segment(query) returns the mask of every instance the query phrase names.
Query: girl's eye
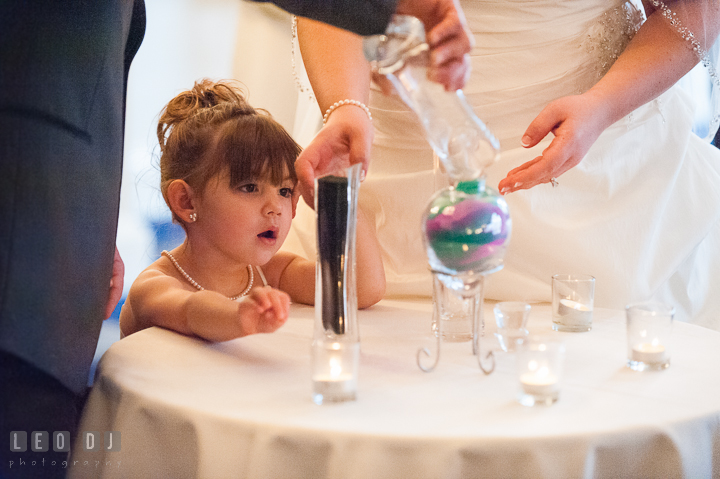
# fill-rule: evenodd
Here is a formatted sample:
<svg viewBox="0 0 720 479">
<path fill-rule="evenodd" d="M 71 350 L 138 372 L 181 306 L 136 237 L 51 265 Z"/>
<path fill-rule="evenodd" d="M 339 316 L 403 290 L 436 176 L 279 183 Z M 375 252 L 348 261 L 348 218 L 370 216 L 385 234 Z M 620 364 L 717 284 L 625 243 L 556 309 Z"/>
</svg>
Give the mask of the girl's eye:
<svg viewBox="0 0 720 479">
<path fill-rule="evenodd" d="M 248 193 L 252 193 L 257 191 L 257 185 L 253 184 L 240 185 L 239 190 L 242 192 Z"/>
<path fill-rule="evenodd" d="M 280 191 L 280 195 L 287 198 L 290 197 L 292 197 L 293 192 L 293 188 L 289 188 L 288 187 L 284 188 L 281 188 Z"/>
</svg>

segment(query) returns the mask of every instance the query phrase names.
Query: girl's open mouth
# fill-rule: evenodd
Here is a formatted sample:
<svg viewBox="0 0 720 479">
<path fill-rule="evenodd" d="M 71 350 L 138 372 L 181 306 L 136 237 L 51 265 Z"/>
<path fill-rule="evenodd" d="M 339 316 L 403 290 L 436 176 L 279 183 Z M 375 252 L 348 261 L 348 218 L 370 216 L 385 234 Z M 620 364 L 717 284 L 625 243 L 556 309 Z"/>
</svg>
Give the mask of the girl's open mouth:
<svg viewBox="0 0 720 479">
<path fill-rule="evenodd" d="M 277 239 L 277 232 L 273 230 L 267 230 L 263 232 L 257 235 L 257 236 L 261 238 L 272 239 Z"/>
</svg>

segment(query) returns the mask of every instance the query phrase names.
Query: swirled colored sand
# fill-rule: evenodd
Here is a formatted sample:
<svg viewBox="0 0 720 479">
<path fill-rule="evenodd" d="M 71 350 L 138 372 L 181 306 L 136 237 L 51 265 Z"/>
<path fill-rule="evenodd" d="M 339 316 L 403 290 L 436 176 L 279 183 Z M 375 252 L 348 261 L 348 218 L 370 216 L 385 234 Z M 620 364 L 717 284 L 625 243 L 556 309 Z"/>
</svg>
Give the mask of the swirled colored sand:
<svg viewBox="0 0 720 479">
<path fill-rule="evenodd" d="M 435 267 L 432 262 L 437 260 L 444 269 L 455 271 L 484 271 L 495 268 L 501 263 L 510 234 L 511 224 L 506 203 L 502 197 L 483 193 L 471 195 L 447 192 L 449 194 L 436 196 L 430 206 L 424 229 L 428 248 L 432 250 L 430 257 L 431 266 Z"/>
</svg>

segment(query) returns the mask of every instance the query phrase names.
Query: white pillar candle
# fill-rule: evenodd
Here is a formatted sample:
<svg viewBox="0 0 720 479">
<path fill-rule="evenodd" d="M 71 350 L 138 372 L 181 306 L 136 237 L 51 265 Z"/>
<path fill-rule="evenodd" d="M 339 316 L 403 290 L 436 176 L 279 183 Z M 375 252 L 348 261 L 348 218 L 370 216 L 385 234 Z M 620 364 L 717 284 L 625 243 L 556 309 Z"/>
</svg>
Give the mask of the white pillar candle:
<svg viewBox="0 0 720 479">
<path fill-rule="evenodd" d="M 558 307 L 558 314 L 564 326 L 576 326 L 589 325 L 592 320 L 592 310 L 587 306 L 581 303 L 567 299 L 560 299 Z"/>
<path fill-rule="evenodd" d="M 648 364 L 660 364 L 666 362 L 666 358 L 667 354 L 666 349 L 663 345 L 655 343 L 640 343 L 633 346 L 631 353 L 631 359 L 634 361 L 639 361 Z"/>
<path fill-rule="evenodd" d="M 551 396 L 558 390 L 558 379 L 552 375 L 539 375 L 532 373 L 525 373 L 520 376 L 521 385 L 525 394 L 530 394 L 534 396 Z"/>
<path fill-rule="evenodd" d="M 346 373 L 338 376 L 322 375 L 317 375 L 313 377 L 315 394 L 320 394 L 327 399 L 340 398 L 344 398 L 354 396 L 356 392 L 356 382 L 352 374 Z"/>
</svg>

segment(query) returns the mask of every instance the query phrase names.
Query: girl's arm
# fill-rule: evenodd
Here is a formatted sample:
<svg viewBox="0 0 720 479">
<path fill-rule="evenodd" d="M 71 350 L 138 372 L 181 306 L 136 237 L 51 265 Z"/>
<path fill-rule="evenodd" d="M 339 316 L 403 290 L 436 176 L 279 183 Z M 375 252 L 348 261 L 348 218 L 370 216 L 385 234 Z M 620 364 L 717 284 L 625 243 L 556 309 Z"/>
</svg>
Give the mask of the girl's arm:
<svg viewBox="0 0 720 479">
<path fill-rule="evenodd" d="M 499 183 L 498 189 L 504 193 L 520 189 L 526 189 L 551 180 L 579 163 L 602 132 L 608 127 L 642 105 L 656 98 L 672 86 L 698 63 L 698 58 L 689 45 L 659 12 L 646 5 L 648 18 L 608 72 L 596 85 L 581 95 L 564 97 L 550 103 L 529 126 L 523 138 L 523 147 L 533 147 L 552 131 L 555 136 L 549 147 L 537 158 L 509 172 L 506 178 Z M 703 48 L 707 48 L 714 42 L 720 28 L 720 7 L 712 2 L 689 1 L 685 2 L 666 3 L 682 12 L 684 26 L 691 31 L 705 33 L 697 36 Z"/>
<path fill-rule="evenodd" d="M 126 335 L 153 326 L 159 326 L 185 334 L 199 337 L 212 341 L 226 341 L 251 334 L 274 331 L 284 324 L 288 317 L 289 297 L 283 292 L 269 288 L 255 288 L 238 302 L 232 301 L 219 293 L 211 291 L 190 291 L 177 279 L 155 269 L 149 269 L 140 274 L 133 284 L 128 295 L 130 317 L 121 317 L 121 328 Z"/>
<path fill-rule="evenodd" d="M 374 227 L 359 207 L 356 235 L 356 274 L 358 307 L 362 309 L 372 306 L 381 300 L 385 292 L 385 277 L 379 244 L 374 233 Z M 315 263 L 288 252 L 278 252 L 268 264 L 263 267 L 268 283 L 288 293 L 294 302 L 312 305 L 315 300 Z"/>
<path fill-rule="evenodd" d="M 371 223 L 367 215 L 363 212 L 362 208 L 358 208 L 356 259 L 358 307 L 361 309 L 372 306 L 381 300 L 385 293 L 385 275 L 380 246 L 375 233 L 375 225 Z"/>
</svg>

